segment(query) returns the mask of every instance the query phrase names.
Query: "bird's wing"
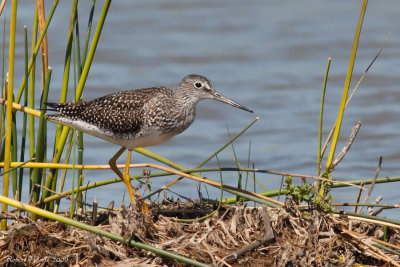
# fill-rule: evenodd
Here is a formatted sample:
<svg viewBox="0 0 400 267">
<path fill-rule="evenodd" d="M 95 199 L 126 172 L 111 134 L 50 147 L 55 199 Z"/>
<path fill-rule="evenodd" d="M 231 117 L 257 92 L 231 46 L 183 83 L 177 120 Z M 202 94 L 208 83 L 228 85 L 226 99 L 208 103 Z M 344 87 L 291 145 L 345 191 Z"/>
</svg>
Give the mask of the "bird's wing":
<svg viewBox="0 0 400 267">
<path fill-rule="evenodd" d="M 80 118 L 81 120 L 105 129 L 110 130 L 115 133 L 131 133 L 133 134 L 139 131 L 142 125 L 144 108 L 145 104 L 149 102 L 151 98 L 160 93 L 162 93 L 162 87 L 159 92 L 158 88 L 150 88 L 146 89 L 140 89 L 115 93 L 92 100 L 90 103 L 81 114 Z"/>
</svg>

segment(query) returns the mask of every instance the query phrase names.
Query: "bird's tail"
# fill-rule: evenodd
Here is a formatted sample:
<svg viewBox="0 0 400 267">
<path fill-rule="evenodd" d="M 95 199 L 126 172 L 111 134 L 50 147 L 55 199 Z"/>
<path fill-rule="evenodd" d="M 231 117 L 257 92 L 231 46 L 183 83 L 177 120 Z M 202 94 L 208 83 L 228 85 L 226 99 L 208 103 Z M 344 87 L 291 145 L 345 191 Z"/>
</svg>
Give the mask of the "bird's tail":
<svg viewBox="0 0 400 267">
<path fill-rule="evenodd" d="M 45 102 L 44 104 L 48 106 L 49 107 L 51 108 L 47 108 L 44 110 L 49 111 L 59 111 L 63 106 L 64 108 L 65 104 L 61 103 Z"/>
</svg>

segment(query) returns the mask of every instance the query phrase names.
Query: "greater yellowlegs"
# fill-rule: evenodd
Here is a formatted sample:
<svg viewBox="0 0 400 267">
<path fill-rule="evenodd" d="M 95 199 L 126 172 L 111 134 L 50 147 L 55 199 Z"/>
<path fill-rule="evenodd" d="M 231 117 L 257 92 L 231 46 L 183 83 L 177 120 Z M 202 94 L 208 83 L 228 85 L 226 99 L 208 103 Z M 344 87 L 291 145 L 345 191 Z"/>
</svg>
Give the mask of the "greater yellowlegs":
<svg viewBox="0 0 400 267">
<path fill-rule="evenodd" d="M 207 78 L 200 75 L 192 74 L 187 76 L 177 85 L 173 88 L 163 87 L 156 87 L 117 92 L 93 100 L 67 103 L 46 103 L 60 114 L 45 116 L 50 120 L 120 145 L 122 148 L 110 159 L 109 164 L 111 168 L 126 184 L 132 204 L 135 203 L 134 195 L 135 191 L 130 184 L 129 167 L 132 148 L 152 146 L 166 142 L 174 136 L 182 132 L 192 124 L 195 118 L 196 103 L 204 99 L 214 99 L 249 112 L 253 111 L 216 92 Z M 116 165 L 116 161 L 127 148 L 128 152 L 124 173 L 120 172 Z"/>
</svg>

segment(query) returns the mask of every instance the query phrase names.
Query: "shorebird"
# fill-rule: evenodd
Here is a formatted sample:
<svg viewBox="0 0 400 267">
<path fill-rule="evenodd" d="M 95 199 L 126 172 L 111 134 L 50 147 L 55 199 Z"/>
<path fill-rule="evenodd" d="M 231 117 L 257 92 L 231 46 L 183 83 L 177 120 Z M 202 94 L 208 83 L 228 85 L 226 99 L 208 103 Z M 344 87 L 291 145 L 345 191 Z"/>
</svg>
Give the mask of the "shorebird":
<svg viewBox="0 0 400 267">
<path fill-rule="evenodd" d="M 249 112 L 254 112 L 246 107 L 239 104 L 215 91 L 208 79 L 200 75 L 192 74 L 183 78 L 183 80 L 173 88 L 163 87 L 155 87 L 116 92 L 92 100 L 66 103 L 45 103 L 54 110 L 60 113 L 54 115 L 46 114 L 46 118 L 54 122 L 71 127 L 81 131 L 122 146 L 120 150 L 108 161 L 112 170 L 125 182 L 132 204 L 135 205 L 135 191 L 132 187 L 129 174 L 129 167 L 133 148 L 152 146 L 166 142 L 189 127 L 195 119 L 196 104 L 200 101 L 206 99 L 213 99 Z M 116 165 L 116 161 L 127 148 L 128 151 L 123 175 Z"/>
</svg>

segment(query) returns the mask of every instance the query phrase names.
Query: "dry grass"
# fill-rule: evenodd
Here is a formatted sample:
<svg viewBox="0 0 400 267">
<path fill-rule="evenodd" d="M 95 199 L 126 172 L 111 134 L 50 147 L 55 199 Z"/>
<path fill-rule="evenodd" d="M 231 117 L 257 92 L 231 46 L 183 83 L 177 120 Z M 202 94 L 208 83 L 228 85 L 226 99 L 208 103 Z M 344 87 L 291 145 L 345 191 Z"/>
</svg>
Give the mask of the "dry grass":
<svg viewBox="0 0 400 267">
<path fill-rule="evenodd" d="M 215 266 L 347 266 L 356 263 L 377 266 L 390 262 L 396 265 L 400 257 L 383 253 L 375 247 L 368 247 L 366 243 L 372 244 L 372 238 L 383 239 L 383 230 L 381 226 L 368 223 L 352 222 L 352 231 L 348 232 L 349 222 L 345 219 L 335 219 L 330 215 L 317 212 L 306 213 L 299 210 L 290 200 L 284 208 L 274 209 L 263 207 L 247 207 L 242 205 L 234 206 L 225 205 L 213 216 L 203 221 L 181 222 L 175 217 L 167 217 L 171 215 L 187 218 L 199 216 L 204 212 L 209 212 L 211 207 L 201 203 L 166 202 L 158 206 L 153 205 L 147 215 L 130 208 L 123 208 L 118 211 L 111 211 L 100 214 L 97 220 L 97 226 L 117 234 L 139 241 Z M 47 222 L 43 221 L 33 222 L 28 218 L 9 213 L 7 217 L 15 220 L 9 231 L 0 234 L 0 264 L 7 266 L 159 266 L 184 266 L 184 264 L 141 250 L 74 228 L 55 222 Z M 389 242 L 395 246 L 400 246 L 399 230 L 389 230 Z M 356 238 L 351 233 L 361 233 L 371 238 Z M 90 213 L 84 213 L 90 223 Z"/>
</svg>

